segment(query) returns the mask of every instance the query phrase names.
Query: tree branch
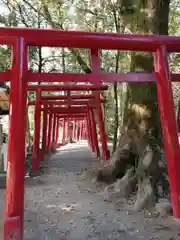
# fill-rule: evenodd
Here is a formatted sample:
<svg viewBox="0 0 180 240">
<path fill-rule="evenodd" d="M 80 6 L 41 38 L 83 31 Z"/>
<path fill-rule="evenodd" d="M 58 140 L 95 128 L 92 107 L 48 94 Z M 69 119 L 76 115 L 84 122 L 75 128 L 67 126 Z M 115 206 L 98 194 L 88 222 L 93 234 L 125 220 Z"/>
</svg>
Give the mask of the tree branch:
<svg viewBox="0 0 180 240">
<path fill-rule="evenodd" d="M 80 55 L 79 51 L 76 49 L 69 49 L 74 56 L 75 56 L 77 60 L 79 65 L 81 66 L 82 70 L 86 73 L 91 73 L 91 69 L 87 64 L 82 58 Z M 45 21 L 48 21 L 52 28 L 61 28 L 59 29 L 64 30 L 62 24 L 58 23 L 56 23 L 53 21 L 49 11 L 47 7 L 48 6 L 44 7 L 44 13 L 39 13 L 40 14 L 47 20 Z M 24 2 L 29 6 L 37 13 L 38 13 L 38 11 L 37 9 L 32 6 L 32 4 L 30 4 L 27 0 L 23 0 L 23 2 Z"/>
</svg>

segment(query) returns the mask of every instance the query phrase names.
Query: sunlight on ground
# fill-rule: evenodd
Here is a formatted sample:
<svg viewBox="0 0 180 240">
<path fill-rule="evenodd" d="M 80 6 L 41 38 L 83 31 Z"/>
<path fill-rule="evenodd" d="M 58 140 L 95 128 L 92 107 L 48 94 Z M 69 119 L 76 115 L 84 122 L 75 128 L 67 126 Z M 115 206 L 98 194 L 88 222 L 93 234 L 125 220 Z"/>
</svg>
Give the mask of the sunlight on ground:
<svg viewBox="0 0 180 240">
<path fill-rule="evenodd" d="M 88 146 L 87 141 L 82 141 L 84 140 L 80 141 L 79 141 L 75 143 L 69 144 L 62 146 L 61 145 L 58 149 L 57 147 L 57 152 L 58 150 L 62 151 L 63 149 L 63 151 L 67 149 L 68 150 L 69 149 L 70 150 L 71 148 L 71 151 L 73 146 L 73 150 L 75 147 L 76 149 L 84 147 L 87 147 Z"/>
<path fill-rule="evenodd" d="M 46 208 L 53 208 L 51 209 L 57 208 L 55 209 L 59 208 L 62 212 L 71 212 L 76 209 L 80 209 L 80 204 L 70 204 L 64 203 L 66 204 L 56 205 L 46 205 Z"/>
</svg>

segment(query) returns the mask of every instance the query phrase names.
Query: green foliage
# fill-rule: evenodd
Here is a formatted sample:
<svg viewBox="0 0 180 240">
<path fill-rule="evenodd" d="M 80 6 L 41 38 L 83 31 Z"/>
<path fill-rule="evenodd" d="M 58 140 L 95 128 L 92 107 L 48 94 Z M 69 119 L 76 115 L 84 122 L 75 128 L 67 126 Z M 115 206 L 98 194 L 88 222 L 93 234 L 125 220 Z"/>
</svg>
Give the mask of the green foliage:
<svg viewBox="0 0 180 240">
<path fill-rule="evenodd" d="M 175 0 L 171 1 L 170 7 L 169 24 L 169 35 L 179 35 L 180 33 L 180 10 L 179 5 L 180 7 L 180 1 L 178 0 Z"/>
<path fill-rule="evenodd" d="M 1 72 L 8 68 L 10 68 L 11 63 L 10 62 L 10 49 L 6 47 L 0 47 L 0 70 Z"/>
<path fill-rule="evenodd" d="M 6 47 L 1 47 L 0 45 L 0 70 L 1 72 L 6 70 L 6 69 L 10 68 L 11 64 L 10 59 L 10 49 Z M 0 83 L 1 88 L 2 87 L 4 87 L 8 90 L 6 91 L 9 92 L 9 89 L 7 85 L 6 87 L 6 83 Z"/>
</svg>

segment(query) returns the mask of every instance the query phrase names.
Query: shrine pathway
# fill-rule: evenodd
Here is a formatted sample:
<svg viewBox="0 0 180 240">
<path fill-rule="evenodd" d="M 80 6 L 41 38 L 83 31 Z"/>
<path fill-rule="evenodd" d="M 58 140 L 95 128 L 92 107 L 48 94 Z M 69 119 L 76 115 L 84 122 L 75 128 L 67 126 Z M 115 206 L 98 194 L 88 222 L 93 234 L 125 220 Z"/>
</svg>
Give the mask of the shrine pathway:
<svg viewBox="0 0 180 240">
<path fill-rule="evenodd" d="M 26 193 L 25 194 L 25 230 L 24 239 L 27 240 L 106 240 L 128 240 L 147 239 L 145 240 L 159 239 L 168 240 L 173 239 L 177 239 L 178 223 L 171 218 L 162 219 L 158 218 L 144 217 L 144 215 L 130 212 L 124 204 L 121 199 L 114 199 L 110 201 L 105 200 L 104 195 L 104 187 L 92 182 L 90 178 L 83 178 L 81 173 L 86 169 L 93 167 L 99 166 L 98 160 L 93 157 L 85 142 L 66 145 L 44 162 L 44 173 L 37 177 L 26 179 L 25 184 Z M 175 238 L 170 237 L 175 236 Z"/>
<path fill-rule="evenodd" d="M 87 178 L 83 179 L 82 174 L 83 170 L 100 165 L 98 160 L 93 157 L 85 142 L 78 142 L 80 143 L 66 145 L 49 159 L 45 161 L 45 172 L 39 177 L 26 180 L 25 211 L 25 240 L 84 240 L 88 239 L 95 240 L 116 240 L 157 239 L 169 240 L 173 235 L 177 236 L 177 232 L 178 228 L 172 219 L 161 219 L 148 217 L 144 219 L 144 215 L 130 212 L 126 208 L 118 199 L 111 201 L 105 201 L 104 196 L 104 187 L 96 184 Z"/>
</svg>

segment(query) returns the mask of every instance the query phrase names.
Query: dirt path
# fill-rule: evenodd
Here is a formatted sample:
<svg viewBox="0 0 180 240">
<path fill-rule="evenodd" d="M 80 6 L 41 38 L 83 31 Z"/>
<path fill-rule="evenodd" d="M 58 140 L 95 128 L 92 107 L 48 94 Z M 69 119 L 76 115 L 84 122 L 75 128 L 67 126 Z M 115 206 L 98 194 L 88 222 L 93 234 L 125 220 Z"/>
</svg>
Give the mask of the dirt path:
<svg viewBox="0 0 180 240">
<path fill-rule="evenodd" d="M 103 186 L 98 186 L 89 179 L 82 180 L 82 176 L 80 173 L 83 169 L 99 165 L 98 161 L 92 157 L 91 153 L 83 142 L 80 144 L 67 145 L 45 162 L 45 172 L 39 177 L 27 179 L 25 183 L 26 192 L 25 197 L 25 240 L 109 240 L 129 240 L 144 239 L 149 240 L 156 239 L 167 240 L 174 239 L 179 240 L 178 233 L 178 227 L 179 223 L 172 218 L 163 219 L 141 214 L 133 213 L 127 210 L 126 206 L 121 199 L 117 198 L 107 202 L 104 198 Z M 4 201 L 0 201 L 0 213 L 3 213 L 4 205 Z M 4 199 L 4 190 L 0 191 L 0 200 Z"/>
<path fill-rule="evenodd" d="M 103 188 L 100 189 L 93 183 L 89 180 L 82 181 L 82 177 L 79 173 L 83 169 L 98 165 L 97 160 L 93 159 L 91 153 L 84 143 L 69 145 L 63 148 L 48 161 L 45 173 L 41 176 L 34 179 L 29 179 L 26 183 L 25 218 L 25 240 L 84 240 L 88 239 L 95 240 L 106 240 L 110 239 L 114 240 L 119 239 L 124 240 L 147 239 L 160 239 L 167 240 L 174 236 L 174 239 L 179 239 L 177 234 L 178 230 L 178 223 L 171 218 L 167 219 L 160 219 L 146 216 L 146 218 L 141 214 L 134 214 L 128 211 L 120 201 L 116 201 L 108 202 L 103 199 Z"/>
</svg>

